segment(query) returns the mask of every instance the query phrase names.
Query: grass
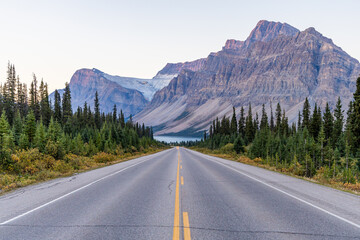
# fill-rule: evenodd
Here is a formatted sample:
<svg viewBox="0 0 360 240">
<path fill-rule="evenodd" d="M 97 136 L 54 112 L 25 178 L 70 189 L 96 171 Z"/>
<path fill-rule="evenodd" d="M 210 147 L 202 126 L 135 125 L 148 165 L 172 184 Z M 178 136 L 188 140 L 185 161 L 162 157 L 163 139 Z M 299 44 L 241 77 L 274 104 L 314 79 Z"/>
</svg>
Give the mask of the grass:
<svg viewBox="0 0 360 240">
<path fill-rule="evenodd" d="M 70 176 L 75 174 L 92 170 L 126 161 L 159 152 L 169 148 L 167 147 L 163 147 L 159 148 L 150 148 L 142 152 L 124 153 L 120 155 L 113 155 L 101 152 L 91 157 L 87 157 L 70 154 L 66 155 L 63 160 L 55 160 L 50 158 L 46 155 L 40 155 L 32 150 L 25 151 L 13 156 L 17 163 L 21 163 L 23 157 L 27 160 L 26 167 L 22 162 L 23 167 L 21 172 L 17 174 L 5 173 L 0 173 L 0 195 L 19 188 L 57 178 Z M 31 162 L 31 154 L 33 154 L 37 160 Z M 48 159 L 48 162 L 45 162 L 44 159 Z M 50 166 L 43 166 L 48 165 Z"/>
<path fill-rule="evenodd" d="M 230 160 L 262 168 L 287 175 L 293 177 L 304 180 L 321 185 L 358 195 L 360 195 L 360 184 L 358 181 L 356 184 L 346 183 L 332 179 L 327 179 L 321 176 L 321 174 L 317 176 L 316 175 L 312 178 L 297 175 L 292 172 L 292 169 L 286 168 L 277 168 L 276 166 L 272 166 L 268 164 L 265 164 L 263 159 L 259 158 L 251 159 L 248 157 L 243 155 L 239 155 L 234 152 L 223 152 L 220 150 L 212 150 L 205 148 L 194 147 L 190 147 L 190 149 L 209 155 Z"/>
</svg>

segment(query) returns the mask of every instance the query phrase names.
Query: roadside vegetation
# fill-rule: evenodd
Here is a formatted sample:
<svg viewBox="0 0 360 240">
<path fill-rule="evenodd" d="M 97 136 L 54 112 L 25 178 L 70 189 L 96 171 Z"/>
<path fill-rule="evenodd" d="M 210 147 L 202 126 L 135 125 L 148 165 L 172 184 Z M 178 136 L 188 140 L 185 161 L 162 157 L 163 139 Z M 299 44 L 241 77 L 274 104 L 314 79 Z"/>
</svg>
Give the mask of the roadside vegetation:
<svg viewBox="0 0 360 240">
<path fill-rule="evenodd" d="M 327 103 L 324 111 L 315 104 L 313 111 L 306 97 L 303 109 L 299 114 L 298 121 L 290 126 L 284 110 L 283 111 L 278 103 L 274 115 L 272 109 L 268 118 L 264 104 L 260 120 L 258 113 L 253 117 L 250 104 L 246 118 L 242 107 L 240 113 L 240 119 L 236 120 L 235 107 L 231 120 L 225 116 L 221 120 L 217 119 L 213 121 L 208 133 L 204 132 L 204 140 L 196 144 L 192 148 L 201 152 L 227 158 L 238 161 L 305 178 L 309 180 L 360 193 L 360 181 L 359 176 L 360 170 L 360 76 L 357 81 L 354 99 L 350 103 L 345 119 L 341 98 L 338 99 L 335 109 L 332 111 Z"/>
<path fill-rule="evenodd" d="M 72 175 L 72 173 L 104 166 L 108 164 L 126 160 L 134 157 L 156 152 L 166 147 L 153 139 L 153 129 L 133 122 L 131 116 L 127 122 L 121 110 L 119 115 L 115 104 L 112 113 L 108 114 L 101 113 L 99 103 L 98 94 L 95 95 L 93 112 L 85 101 L 83 109 L 79 107 L 74 114 L 71 105 L 71 93 L 68 83 L 61 98 L 59 91 L 55 91 L 55 99 L 53 107 L 49 100 L 47 84 L 41 81 L 39 86 L 35 74 L 28 93 L 26 84 L 21 83 L 15 71 L 15 67 L 9 63 L 8 68 L 7 80 L 0 88 L 0 193 L 5 191 L 37 182 L 62 176 Z"/>
</svg>

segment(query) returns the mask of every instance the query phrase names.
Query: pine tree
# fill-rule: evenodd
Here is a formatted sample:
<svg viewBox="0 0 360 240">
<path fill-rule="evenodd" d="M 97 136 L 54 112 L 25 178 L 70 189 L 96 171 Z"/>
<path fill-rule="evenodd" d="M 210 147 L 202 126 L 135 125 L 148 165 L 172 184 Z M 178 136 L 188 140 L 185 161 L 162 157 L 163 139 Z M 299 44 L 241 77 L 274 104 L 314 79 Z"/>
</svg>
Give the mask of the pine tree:
<svg viewBox="0 0 360 240">
<path fill-rule="evenodd" d="M 330 143 L 331 139 L 330 141 L 333 131 L 333 118 L 332 114 L 330 110 L 329 104 L 327 102 L 323 118 L 324 125 L 325 139 L 328 142 L 326 143 Z"/>
<path fill-rule="evenodd" d="M 246 118 L 245 131 L 245 135 L 247 143 L 249 143 L 253 141 L 255 134 L 255 129 L 252 117 L 251 103 L 250 102 L 249 107 L 248 114 Z"/>
<path fill-rule="evenodd" d="M 121 108 L 120 114 L 120 118 L 119 121 L 120 119 L 120 124 L 123 129 L 125 126 L 125 120 L 124 115 L 122 110 Z"/>
<path fill-rule="evenodd" d="M 309 130 L 310 126 L 309 127 L 310 123 L 310 106 L 307 96 L 306 98 L 303 106 L 302 119 L 303 119 L 302 122 L 302 128 L 307 127 Z"/>
<path fill-rule="evenodd" d="M 270 115 L 271 113 L 270 120 L 270 130 L 273 132 L 275 129 L 274 119 L 272 107 L 272 103 L 270 100 L 270 107 L 271 111 Z"/>
<path fill-rule="evenodd" d="M 42 120 L 39 121 L 41 122 L 37 125 L 35 134 L 34 139 L 34 146 L 38 148 L 40 152 L 44 152 L 47 141 L 46 131 L 44 126 L 42 122 Z"/>
<path fill-rule="evenodd" d="M 100 109 L 99 105 L 98 92 L 96 91 L 95 95 L 94 104 L 95 120 L 94 118 L 95 122 L 95 125 L 97 129 L 100 129 L 101 127 L 101 122 Z"/>
<path fill-rule="evenodd" d="M 320 148 L 321 153 L 320 162 L 319 166 L 322 167 L 324 160 L 324 150 L 325 134 L 324 127 L 322 124 L 319 132 L 318 139 L 318 140 L 320 144 L 321 150 Z"/>
<path fill-rule="evenodd" d="M 354 100 L 353 102 L 351 119 L 352 123 L 351 129 L 353 136 L 353 143 L 355 147 L 358 151 L 360 148 L 360 77 L 357 78 L 356 86 L 356 90 L 353 96 L 354 96 Z"/>
<path fill-rule="evenodd" d="M 62 122 L 62 118 L 61 103 L 61 98 L 59 93 L 56 89 L 55 91 L 54 96 L 54 120 L 60 123 Z"/>
<path fill-rule="evenodd" d="M 20 141 L 20 137 L 22 133 L 23 127 L 23 123 L 21 117 L 20 112 L 21 111 L 17 110 L 15 117 L 13 128 L 13 132 L 15 144 L 18 145 L 19 145 Z"/>
<path fill-rule="evenodd" d="M 310 135 L 314 137 L 315 141 L 317 138 L 320 130 L 321 124 L 321 111 L 319 107 L 318 109 L 316 102 L 315 105 L 314 109 L 313 114 L 310 121 L 309 131 Z"/>
<path fill-rule="evenodd" d="M 4 86 L 6 93 L 3 97 L 4 106 L 6 113 L 8 121 L 12 126 L 15 116 L 15 112 L 16 92 L 16 79 L 15 75 L 16 75 L 14 66 L 9 63 L 8 64 L 8 74 L 6 83 Z"/>
<path fill-rule="evenodd" d="M 231 133 L 237 133 L 238 129 L 236 115 L 235 107 L 233 107 L 233 113 L 231 123 L 230 130 L 231 128 Z"/>
<path fill-rule="evenodd" d="M 260 125 L 260 130 L 268 129 L 269 127 L 267 114 L 265 110 L 265 106 L 263 103 L 262 108 L 262 115 Z"/>
<path fill-rule="evenodd" d="M 48 88 L 47 84 L 44 84 L 42 79 L 41 84 L 40 93 L 41 97 L 40 104 L 41 114 L 42 120 L 46 127 L 47 126 L 48 126 L 50 121 L 51 115 L 51 109 L 50 105 L 48 92 Z"/>
<path fill-rule="evenodd" d="M 240 112 L 240 117 L 238 127 L 239 131 L 239 135 L 244 139 L 245 135 L 245 124 L 244 109 L 242 106 Z M 215 131 L 215 124 L 213 124 L 214 126 L 214 133 Z"/>
<path fill-rule="evenodd" d="M 72 115 L 71 97 L 71 93 L 70 88 L 68 83 L 66 83 L 65 86 L 65 88 L 62 99 L 62 122 L 64 125 L 68 123 Z"/>
<path fill-rule="evenodd" d="M 35 116 L 32 110 L 28 113 L 25 123 L 25 127 L 24 131 L 27 136 L 27 138 L 30 144 L 32 144 L 35 136 L 36 130 L 36 121 Z"/>
<path fill-rule="evenodd" d="M 280 133 L 281 123 L 281 113 L 282 115 L 280 103 L 278 103 L 276 109 L 275 115 L 276 121 L 276 127 L 275 125 L 276 133 L 280 134 L 278 133 Z"/>
<path fill-rule="evenodd" d="M 38 92 L 37 87 L 37 79 L 35 74 L 33 74 L 33 81 L 31 82 L 30 93 L 30 108 L 32 111 L 36 120 L 39 120 L 40 118 L 40 109 Z"/>
<path fill-rule="evenodd" d="M 117 121 L 117 108 L 116 104 L 114 104 L 113 111 L 112 119 L 113 123 L 116 123 Z"/>
<path fill-rule="evenodd" d="M 334 111 L 334 115 L 335 119 L 334 121 L 333 136 L 333 148 L 337 144 L 341 136 L 343 128 L 344 120 L 342 105 L 340 97 L 339 97 L 337 102 L 336 107 Z"/>
</svg>

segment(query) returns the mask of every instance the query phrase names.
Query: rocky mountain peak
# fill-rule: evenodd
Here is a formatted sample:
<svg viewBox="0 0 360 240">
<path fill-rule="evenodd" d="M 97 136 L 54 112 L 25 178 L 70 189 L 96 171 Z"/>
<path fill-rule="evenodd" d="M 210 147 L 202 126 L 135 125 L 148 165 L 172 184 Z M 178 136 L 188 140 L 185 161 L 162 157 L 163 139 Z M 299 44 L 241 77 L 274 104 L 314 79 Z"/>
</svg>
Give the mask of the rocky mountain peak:
<svg viewBox="0 0 360 240">
<path fill-rule="evenodd" d="M 244 42 L 243 41 L 239 41 L 234 39 L 231 39 L 227 40 L 224 47 L 223 46 L 223 50 L 229 50 L 227 49 L 233 50 L 237 50 L 241 49 L 241 48 L 244 44 Z"/>
<path fill-rule="evenodd" d="M 276 38 L 280 35 L 289 36 L 293 37 L 294 36 L 300 32 L 299 30 L 293 27 L 286 23 L 275 22 L 263 20 L 261 20 L 252 31 L 247 39 L 245 43 L 247 46 L 256 41 L 267 42 L 271 41 Z"/>
</svg>

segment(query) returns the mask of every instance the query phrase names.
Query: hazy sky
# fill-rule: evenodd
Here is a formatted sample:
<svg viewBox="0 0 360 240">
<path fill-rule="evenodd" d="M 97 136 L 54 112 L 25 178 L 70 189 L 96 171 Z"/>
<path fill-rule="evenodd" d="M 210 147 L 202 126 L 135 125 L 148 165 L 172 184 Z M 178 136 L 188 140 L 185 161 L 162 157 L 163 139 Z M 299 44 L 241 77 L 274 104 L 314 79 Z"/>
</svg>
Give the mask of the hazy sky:
<svg viewBox="0 0 360 240">
<path fill-rule="evenodd" d="M 109 74 L 132 77 L 152 78 L 167 62 L 191 61 L 206 56 L 211 52 L 219 51 L 227 39 L 245 40 L 258 21 L 263 19 L 275 21 L 286 22 L 300 30 L 304 30 L 309 27 L 314 27 L 324 35 L 330 38 L 350 55 L 360 60 L 360 0 L 333 0 L 272 1 L 268 0 L 260 1 L 239 1 L 222 0 L 216 1 L 206 0 L 202 1 L 190 0 L 139 1 L 135 0 L 122 1 L 100 0 L 0 0 L 0 81 L 5 82 L 8 61 L 14 64 L 21 80 L 27 83 L 31 81 L 33 72 L 48 83 L 51 91 L 57 88 L 63 88 L 65 82 L 69 81 L 73 73 L 80 68 L 97 68 Z"/>
</svg>

